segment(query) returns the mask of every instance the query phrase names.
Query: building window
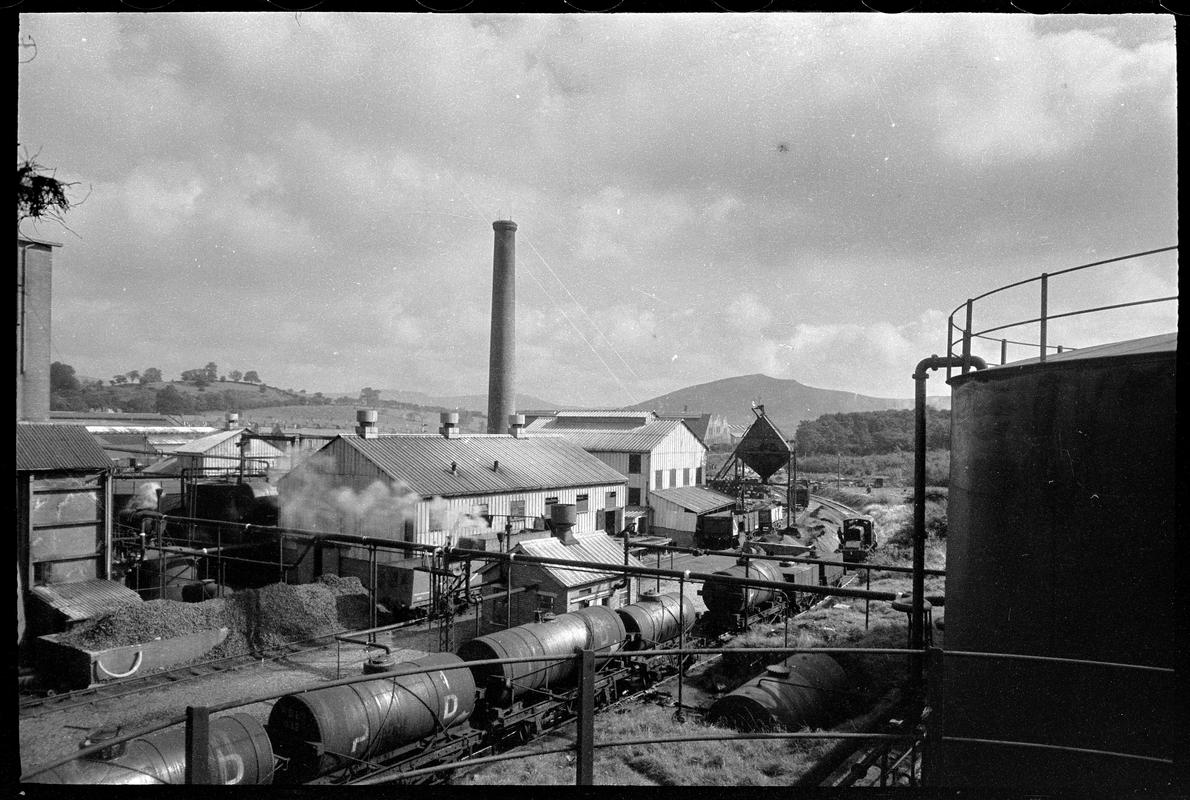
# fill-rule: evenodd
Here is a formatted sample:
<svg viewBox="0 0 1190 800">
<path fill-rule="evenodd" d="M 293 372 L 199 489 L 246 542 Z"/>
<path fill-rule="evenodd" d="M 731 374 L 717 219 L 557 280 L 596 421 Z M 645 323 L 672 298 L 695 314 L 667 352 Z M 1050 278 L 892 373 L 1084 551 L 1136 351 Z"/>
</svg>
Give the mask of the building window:
<svg viewBox="0 0 1190 800">
<path fill-rule="evenodd" d="M 558 503 L 558 496 L 549 496 L 545 498 L 544 503 L 547 513 L 548 517 L 549 507 L 550 506 Z"/>
<path fill-rule="evenodd" d="M 691 480 L 691 472 L 690 468 L 683 468 L 683 485 L 689 486 L 692 485 Z"/>
<path fill-rule="evenodd" d="M 669 474 L 670 486 L 674 487 L 678 486 L 677 479 L 677 469 L 673 468 L 669 470 Z"/>
<path fill-rule="evenodd" d="M 663 483 L 663 470 L 654 470 L 654 485 L 650 488 L 656 489 L 660 489 L 664 488 Z"/>
<path fill-rule="evenodd" d="M 605 509 L 612 509 L 619 507 L 617 495 L 617 492 L 607 492 L 605 499 Z"/>
<path fill-rule="evenodd" d="M 438 508 L 431 508 L 429 514 L 429 529 L 435 531 L 445 529 L 445 514 L 444 509 Z"/>
<path fill-rule="evenodd" d="M 525 499 L 510 501 L 509 521 L 514 525 L 523 523 L 525 515 Z"/>
<path fill-rule="evenodd" d="M 641 505 L 641 489 L 636 487 L 630 487 L 628 490 L 628 496 L 627 501 L 629 506 L 637 506 Z"/>
<path fill-rule="evenodd" d="M 576 496 L 576 512 L 587 512 L 589 509 L 588 495 L 584 494 L 580 494 Z"/>
<path fill-rule="evenodd" d="M 695 476 L 696 474 L 696 485 L 703 485 L 704 482 L 703 477 L 703 467 L 696 468 Z"/>
<path fill-rule="evenodd" d="M 628 455 L 628 474 L 641 474 L 641 455 L 637 453 L 633 453 Z"/>
</svg>

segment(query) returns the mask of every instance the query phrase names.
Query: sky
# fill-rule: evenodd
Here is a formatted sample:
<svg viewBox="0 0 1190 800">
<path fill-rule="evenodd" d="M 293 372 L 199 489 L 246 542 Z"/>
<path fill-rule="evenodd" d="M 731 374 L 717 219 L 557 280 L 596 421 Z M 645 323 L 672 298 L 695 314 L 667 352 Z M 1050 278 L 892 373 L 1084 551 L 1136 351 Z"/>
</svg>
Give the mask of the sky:
<svg viewBox="0 0 1190 800">
<path fill-rule="evenodd" d="M 635 403 L 687 386 L 752 373 L 882 397 L 912 397 L 914 364 L 947 348 L 947 316 L 969 298 L 1039 274 L 1177 244 L 1176 53 L 1172 15 L 774 14 L 449 15 L 445 14 L 22 14 L 18 106 L 18 148 L 75 185 L 64 224 L 25 221 L 23 233 L 63 244 L 54 255 L 53 358 L 97 378 L 156 366 L 169 378 L 214 360 L 222 372 L 255 370 L 271 386 L 352 393 L 365 386 L 446 394 L 486 393 L 494 219 L 516 221 L 517 390 L 561 404 L 611 406 Z M 1053 278 L 1047 288 L 1051 314 L 1178 294 L 1175 250 Z M 1177 330 L 1177 304 L 1168 302 L 1053 322 L 1047 341 L 1075 346 Z M 1039 316 L 1039 285 L 1034 283 L 977 302 L 975 330 Z M 977 342 L 976 353 L 999 360 L 999 344 Z M 996 334 L 1035 343 L 1035 328 Z"/>
</svg>

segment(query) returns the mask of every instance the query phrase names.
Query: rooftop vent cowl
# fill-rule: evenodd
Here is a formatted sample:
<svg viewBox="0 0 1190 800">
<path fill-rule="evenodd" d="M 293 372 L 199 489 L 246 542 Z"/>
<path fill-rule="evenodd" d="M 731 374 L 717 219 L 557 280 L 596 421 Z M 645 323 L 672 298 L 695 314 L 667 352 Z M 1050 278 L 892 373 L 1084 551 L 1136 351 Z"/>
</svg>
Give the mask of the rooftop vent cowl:
<svg viewBox="0 0 1190 800">
<path fill-rule="evenodd" d="M 445 438 L 451 439 L 460 437 L 459 422 L 459 414 L 456 412 L 443 412 L 440 416 L 441 426 L 438 432 Z"/>
<path fill-rule="evenodd" d="M 576 506 L 572 504 L 555 503 L 550 505 L 550 513 L 553 536 L 566 545 L 578 544 L 573 531 L 577 520 Z"/>
<path fill-rule="evenodd" d="M 359 437 L 365 439 L 373 439 L 379 436 L 377 425 L 378 413 L 376 409 L 358 409 L 356 414 L 357 418 L 357 424 L 356 431 Z"/>
</svg>

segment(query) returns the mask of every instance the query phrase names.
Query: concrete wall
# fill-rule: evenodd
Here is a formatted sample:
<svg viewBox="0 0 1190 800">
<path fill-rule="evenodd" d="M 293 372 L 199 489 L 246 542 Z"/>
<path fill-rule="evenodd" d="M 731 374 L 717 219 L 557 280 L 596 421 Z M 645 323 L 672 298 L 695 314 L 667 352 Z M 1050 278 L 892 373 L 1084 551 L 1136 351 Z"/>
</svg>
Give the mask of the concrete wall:
<svg viewBox="0 0 1190 800">
<path fill-rule="evenodd" d="M 18 278 L 17 329 L 17 385 L 16 396 L 17 418 L 22 420 L 43 422 L 49 421 L 50 397 L 51 325 L 52 246 L 18 238 Z"/>
</svg>

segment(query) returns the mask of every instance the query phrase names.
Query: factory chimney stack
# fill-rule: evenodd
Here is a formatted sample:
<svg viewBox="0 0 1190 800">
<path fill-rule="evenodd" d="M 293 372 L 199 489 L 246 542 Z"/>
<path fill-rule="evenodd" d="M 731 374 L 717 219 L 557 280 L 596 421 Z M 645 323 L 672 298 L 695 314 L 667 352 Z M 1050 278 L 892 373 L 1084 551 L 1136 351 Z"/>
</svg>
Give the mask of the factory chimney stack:
<svg viewBox="0 0 1190 800">
<path fill-rule="evenodd" d="M 494 247 L 491 330 L 488 397 L 487 432 L 497 434 L 508 433 L 508 419 L 515 411 L 515 239 L 516 223 L 510 220 L 500 220 L 492 223 L 495 232 Z"/>
</svg>

